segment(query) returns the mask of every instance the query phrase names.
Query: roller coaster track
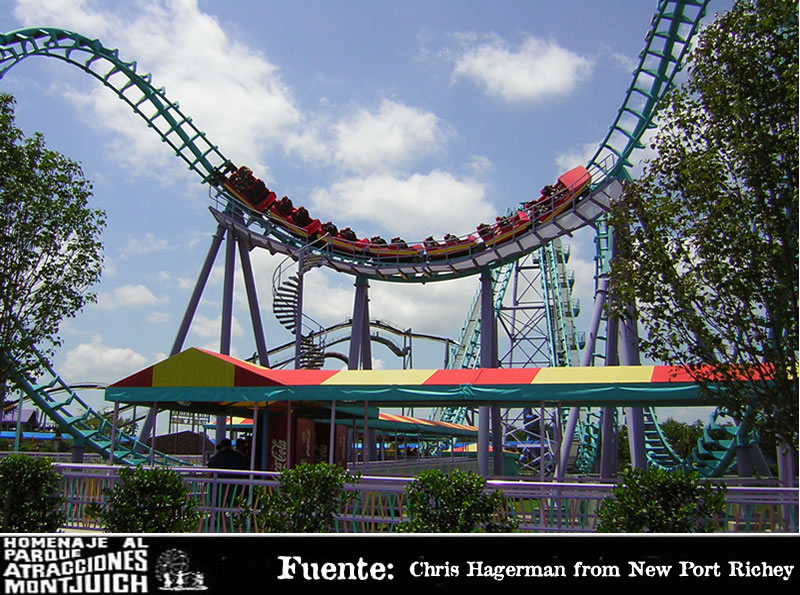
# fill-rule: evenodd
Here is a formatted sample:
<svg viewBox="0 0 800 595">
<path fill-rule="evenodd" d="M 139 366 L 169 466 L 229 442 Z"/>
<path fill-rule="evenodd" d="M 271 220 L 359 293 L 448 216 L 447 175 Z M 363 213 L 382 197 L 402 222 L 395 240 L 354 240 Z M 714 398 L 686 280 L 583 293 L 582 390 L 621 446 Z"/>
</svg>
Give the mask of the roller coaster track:
<svg viewBox="0 0 800 595">
<path fill-rule="evenodd" d="M 622 104 L 608 133 L 587 165 L 592 177 L 591 194 L 555 219 L 493 248 L 473 252 L 451 259 L 405 263 L 390 263 L 351 258 L 325 250 L 315 250 L 321 264 L 335 270 L 372 279 L 405 282 L 427 282 L 473 275 L 482 270 L 509 264 L 556 238 L 602 219 L 610 203 L 621 195 L 621 182 L 630 178 L 631 154 L 643 146 L 643 135 L 652 128 L 657 104 L 674 84 L 710 0 L 660 0 L 645 39 L 645 45 Z M 180 108 L 178 103 L 168 100 L 165 89 L 153 87 L 151 74 L 138 74 L 136 62 L 121 60 L 118 50 L 105 48 L 100 41 L 58 28 L 27 28 L 0 35 L 0 78 L 23 59 L 33 56 L 53 57 L 80 68 L 117 94 L 203 182 L 208 184 L 216 208 L 211 208 L 213 215 L 229 229 L 248 237 L 251 245 L 290 255 L 305 247 L 303 241 L 241 203 L 223 187 L 225 176 L 234 166 Z M 18 381 L 31 398 L 45 394 L 29 382 L 24 371 L 18 371 Z M 232 217 L 233 211 L 242 212 L 246 218 L 243 224 Z M 476 325 L 464 340 L 473 345 Z M 42 399 L 46 410 L 55 413 L 57 407 Z M 78 422 L 73 418 L 61 418 L 68 427 Z M 62 382 L 51 370 L 52 382 Z M 68 400 L 79 403 L 73 392 Z"/>
<path fill-rule="evenodd" d="M 393 323 L 384 320 L 369 319 L 371 340 L 380 343 L 389 349 L 396 357 L 404 359 L 404 369 L 410 360 L 412 351 L 410 345 L 412 340 L 425 340 L 442 343 L 448 347 L 456 342 L 452 339 L 436 335 L 415 332 L 410 329 L 404 329 Z M 347 355 L 329 351 L 330 347 L 350 340 L 350 330 L 352 326 L 352 318 L 339 323 L 320 329 L 309 334 L 308 338 L 314 341 L 321 351 L 321 357 L 326 358 L 335 358 L 347 363 L 349 359 Z M 283 352 L 294 349 L 295 341 L 274 347 L 268 351 L 271 363 L 273 357 Z M 295 356 L 281 358 L 272 364 L 273 368 L 282 368 L 294 362 Z M 402 346 L 388 335 L 403 338 L 405 342 Z M 253 355 L 249 361 L 256 362 L 257 356 Z"/>
<path fill-rule="evenodd" d="M 135 465 L 154 463 L 159 465 L 188 466 L 186 462 L 156 451 L 152 451 L 150 446 L 112 427 L 112 423 L 93 409 L 60 377 L 37 351 L 31 350 L 38 360 L 38 368 L 44 377 L 43 381 L 35 382 L 24 366 L 6 354 L 2 354 L 9 364 L 11 380 L 19 390 L 73 439 L 73 445 L 84 446 L 106 459 L 118 464 Z M 55 399 L 53 393 L 66 392 L 67 398 Z"/>
</svg>

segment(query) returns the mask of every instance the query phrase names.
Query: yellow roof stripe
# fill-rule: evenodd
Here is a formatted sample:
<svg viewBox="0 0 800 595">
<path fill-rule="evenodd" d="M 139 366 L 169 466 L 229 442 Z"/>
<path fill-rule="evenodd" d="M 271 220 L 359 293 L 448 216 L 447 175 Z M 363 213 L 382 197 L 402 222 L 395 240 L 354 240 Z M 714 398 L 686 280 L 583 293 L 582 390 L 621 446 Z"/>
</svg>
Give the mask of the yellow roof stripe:
<svg viewBox="0 0 800 595">
<path fill-rule="evenodd" d="M 324 385 L 421 385 L 437 371 L 435 370 L 412 370 L 344 370 L 337 373 L 320 384 Z"/>
<path fill-rule="evenodd" d="M 650 383 L 653 372 L 654 366 L 600 366 L 596 367 L 557 367 L 541 368 L 531 384 L 563 384 L 606 383 Z"/>
<path fill-rule="evenodd" d="M 153 365 L 152 387 L 171 387 L 175 386 L 198 387 L 230 387 L 234 386 L 235 367 L 230 363 L 221 359 L 212 357 L 196 349 L 189 349 Z"/>
</svg>

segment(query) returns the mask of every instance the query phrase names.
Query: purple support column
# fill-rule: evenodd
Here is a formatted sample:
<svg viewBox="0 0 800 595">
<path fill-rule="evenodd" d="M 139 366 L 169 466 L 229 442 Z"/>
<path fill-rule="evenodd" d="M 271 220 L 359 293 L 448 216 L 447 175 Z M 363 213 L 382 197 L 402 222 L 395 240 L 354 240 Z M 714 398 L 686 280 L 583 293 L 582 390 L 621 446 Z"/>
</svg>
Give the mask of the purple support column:
<svg viewBox="0 0 800 595">
<path fill-rule="evenodd" d="M 245 238 L 237 237 L 240 258 L 250 313 L 255 342 L 260 365 L 269 367 L 269 362 L 266 343 L 259 306 L 257 292 L 249 252 Z"/>
<path fill-rule="evenodd" d="M 220 343 L 220 354 L 229 355 L 231 350 L 234 282 L 236 247 L 236 239 L 234 233 L 228 232 L 226 239 L 226 245 L 224 279 Z M 216 439 L 217 443 L 226 437 L 225 416 L 217 416 L 216 423 Z"/>
<path fill-rule="evenodd" d="M 493 281 L 492 274 L 489 269 L 485 269 L 481 274 L 480 280 L 481 284 L 480 351 L 480 366 L 486 368 L 496 367 L 496 323 L 494 314 L 493 293 L 492 285 Z M 478 472 L 485 477 L 489 475 L 489 444 L 490 422 L 493 438 L 494 460 L 496 466 L 498 451 L 501 463 L 500 470 L 502 470 L 502 431 L 496 427 L 497 418 L 488 406 L 480 406 L 479 410 L 478 437 Z M 498 470 L 497 465 L 494 472 L 497 474 Z"/>
<path fill-rule="evenodd" d="M 368 302 L 368 279 L 361 277 L 357 277 L 355 283 L 355 292 L 348 363 L 348 369 L 354 370 L 361 369 L 371 369 L 372 363 L 370 353 L 370 338 Z M 368 403 L 364 402 L 365 409 L 362 448 L 362 457 L 365 463 L 370 458 L 367 446 L 368 429 L 367 414 Z M 332 426 L 331 431 L 335 431 Z M 354 429 L 354 439 L 356 433 Z"/>
<path fill-rule="evenodd" d="M 647 465 L 643 409 L 639 407 L 627 407 L 625 413 L 632 467 L 636 468 L 645 469 Z M 640 365 L 638 346 L 638 336 L 637 323 L 633 309 L 629 306 L 627 319 L 620 322 L 619 355 L 621 365 Z"/>
<path fill-rule="evenodd" d="M 182 350 L 192 321 L 195 314 L 220 247 L 226 232 L 224 225 L 219 224 L 214 235 L 205 260 L 197 280 L 191 297 L 171 350 L 170 355 L 175 355 Z M 138 439 L 143 442 L 150 434 L 154 423 L 155 409 L 151 408 L 146 418 Z"/>
<path fill-rule="evenodd" d="M 169 355 L 174 355 L 178 353 L 182 350 L 190 326 L 197 308 L 223 239 L 226 232 L 225 228 L 220 224 L 218 226 L 200 273 L 197 280 L 183 319 L 171 351 Z"/>
<path fill-rule="evenodd" d="M 348 368 L 352 370 L 359 369 L 359 365 L 362 361 L 363 346 L 365 334 L 365 315 L 368 316 L 368 282 L 365 278 L 357 277 L 355 284 L 356 291 L 355 292 L 350 344 Z M 366 334 L 368 341 L 369 337 L 368 319 L 366 320 L 367 329 Z"/>
<path fill-rule="evenodd" d="M 608 287 L 608 279 L 604 277 L 599 279 L 595 295 L 593 312 L 586 343 L 582 355 L 581 366 L 586 367 L 591 366 L 594 355 L 596 340 L 605 304 Z M 563 441 L 561 445 L 559 462 L 557 472 L 557 479 L 562 481 L 565 475 L 580 410 L 578 407 L 571 407 Z"/>
<path fill-rule="evenodd" d="M 600 480 L 611 480 L 616 476 L 618 459 L 617 446 L 617 430 L 615 417 L 616 407 L 606 407 L 602 409 Z M 605 366 L 618 366 L 618 321 L 612 318 L 607 321 L 607 337 Z"/>
</svg>

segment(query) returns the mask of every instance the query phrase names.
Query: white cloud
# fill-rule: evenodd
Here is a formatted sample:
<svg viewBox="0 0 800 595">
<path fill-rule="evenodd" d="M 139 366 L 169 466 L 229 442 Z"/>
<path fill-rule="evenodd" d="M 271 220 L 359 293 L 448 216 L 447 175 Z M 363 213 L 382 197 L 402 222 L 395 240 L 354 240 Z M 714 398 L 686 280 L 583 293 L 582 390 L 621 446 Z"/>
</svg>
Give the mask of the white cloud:
<svg viewBox="0 0 800 595">
<path fill-rule="evenodd" d="M 157 324 L 162 324 L 171 321 L 171 316 L 169 313 L 153 311 L 146 318 L 146 322 Z"/>
<path fill-rule="evenodd" d="M 408 285 L 384 283 L 374 283 L 370 290 L 370 316 L 390 322 L 403 328 L 411 327 L 414 332 L 436 334 L 456 339 L 478 287 L 478 277 L 465 278 L 422 285 Z"/>
<path fill-rule="evenodd" d="M 593 156 L 601 142 L 599 141 L 586 143 L 579 147 L 574 147 L 568 152 L 557 155 L 555 159 L 555 163 L 560 173 L 565 172 L 579 165 L 586 165 Z"/>
<path fill-rule="evenodd" d="M 299 122 L 300 115 L 289 90 L 282 82 L 277 68 L 263 56 L 228 36 L 214 17 L 201 12 L 195 0 L 180 0 L 168 3 L 140 2 L 122 6 L 112 13 L 103 2 L 69 1 L 43 3 L 19 0 L 14 14 L 27 26 L 53 22 L 89 37 L 98 37 L 106 47 L 119 48 L 122 59 L 138 61 L 138 73 L 152 73 L 154 87 L 167 86 L 167 94 L 171 101 L 180 101 L 182 111 L 192 117 L 214 143 L 233 151 L 227 156 L 238 163 L 248 163 L 263 176 L 267 175 L 267 166 L 259 160 L 264 149 L 282 140 L 287 128 Z M 109 145 L 122 162 L 151 175 L 160 172 L 165 181 L 175 179 L 174 156 L 128 107 L 105 88 L 99 85 L 90 88 L 68 89 L 64 93 L 67 98 L 81 107 L 89 122 L 115 132 Z M 220 109 L 220 98 L 224 98 L 224 109 Z"/>
<path fill-rule="evenodd" d="M 144 236 L 129 237 L 122 251 L 125 256 L 130 255 L 141 255 L 161 251 L 165 251 L 171 249 L 169 241 L 165 238 L 160 238 L 148 231 Z"/>
<path fill-rule="evenodd" d="M 415 159 L 439 150 L 450 133 L 438 117 L 431 113 L 392 101 L 384 100 L 376 112 L 370 112 L 365 109 L 361 109 L 351 116 L 338 122 L 334 127 L 336 161 L 345 168 L 359 172 L 380 170 L 403 166 Z"/>
<path fill-rule="evenodd" d="M 427 174 L 414 174 L 406 177 L 379 173 L 363 177 L 354 177 L 335 182 L 330 189 L 319 189 L 313 193 L 311 198 L 315 216 L 329 218 L 340 226 L 366 224 L 360 235 L 370 235 L 378 230 L 365 228 L 370 224 L 379 224 L 389 233 L 403 236 L 408 240 L 420 240 L 431 234 L 441 238 L 445 233 L 463 234 L 474 231 L 476 226 L 482 219 L 494 220 L 494 209 L 486 200 L 485 185 L 471 178 L 459 179 L 445 171 L 435 170 Z"/>
<path fill-rule="evenodd" d="M 58 370 L 71 382 L 92 381 L 111 383 L 125 377 L 139 370 L 148 364 L 147 357 L 129 348 L 113 347 L 104 344 L 101 338 L 97 337 L 90 343 L 83 343 L 66 353 L 65 360 Z"/>
<path fill-rule="evenodd" d="M 98 306 L 103 309 L 112 310 L 119 308 L 151 306 L 162 304 L 168 302 L 168 297 L 157 297 L 145 285 L 129 285 L 118 286 L 111 293 L 105 292 L 98 293 Z"/>
<path fill-rule="evenodd" d="M 561 47 L 556 42 L 527 36 L 515 50 L 499 36 L 492 36 L 478 44 L 474 37 L 461 36 L 467 43 L 456 58 L 453 73 L 453 79 L 465 78 L 483 87 L 488 94 L 510 102 L 528 102 L 537 101 L 568 93 L 575 89 L 578 83 L 589 78 L 593 65 L 592 60 Z"/>
<path fill-rule="evenodd" d="M 214 318 L 210 318 L 201 314 L 196 314 L 192 323 L 190 335 L 205 339 L 215 337 L 219 339 L 221 332 L 221 315 Z M 234 316 L 232 323 L 232 337 L 240 337 L 244 334 L 241 326 Z M 219 350 L 219 340 L 215 343 L 209 343 L 209 345 L 213 345 L 212 350 Z"/>
</svg>

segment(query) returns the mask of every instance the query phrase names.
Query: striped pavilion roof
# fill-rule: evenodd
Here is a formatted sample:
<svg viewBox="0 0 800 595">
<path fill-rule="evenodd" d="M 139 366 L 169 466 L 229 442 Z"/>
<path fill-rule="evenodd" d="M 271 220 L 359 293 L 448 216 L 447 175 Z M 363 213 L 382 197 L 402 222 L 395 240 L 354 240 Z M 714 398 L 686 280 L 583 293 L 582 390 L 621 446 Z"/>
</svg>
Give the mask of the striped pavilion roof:
<svg viewBox="0 0 800 595">
<path fill-rule="evenodd" d="M 351 370 L 274 370 L 199 348 L 190 348 L 112 384 L 106 391 L 106 400 L 130 403 L 210 403 L 247 406 L 251 404 L 289 401 L 362 403 L 369 402 L 376 405 L 409 404 L 414 406 L 499 404 L 548 403 L 589 406 L 608 405 L 630 406 L 649 405 L 703 405 L 698 400 L 698 386 L 684 368 L 658 365 L 632 366 L 469 369 Z"/>
</svg>

